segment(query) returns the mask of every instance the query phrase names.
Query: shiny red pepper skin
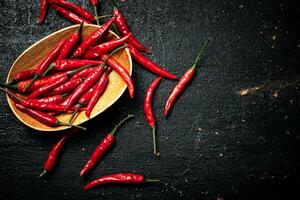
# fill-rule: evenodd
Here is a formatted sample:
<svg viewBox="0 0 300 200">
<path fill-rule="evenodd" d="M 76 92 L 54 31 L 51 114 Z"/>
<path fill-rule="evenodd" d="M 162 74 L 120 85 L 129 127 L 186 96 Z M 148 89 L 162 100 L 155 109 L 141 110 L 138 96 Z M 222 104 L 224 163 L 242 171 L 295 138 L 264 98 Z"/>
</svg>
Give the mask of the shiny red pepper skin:
<svg viewBox="0 0 300 200">
<path fill-rule="evenodd" d="M 75 51 L 73 56 L 76 57 L 80 57 L 84 56 L 87 51 L 94 45 L 95 45 L 103 35 L 109 28 L 111 24 L 115 21 L 115 17 L 112 17 L 104 24 L 98 29 L 88 36 L 80 45 Z"/>
<path fill-rule="evenodd" d="M 89 190 L 98 186 L 105 185 L 103 184 L 115 183 L 134 184 L 140 184 L 144 182 L 144 176 L 140 174 L 126 173 L 116 173 L 118 174 L 113 174 L 104 176 L 94 180 L 88 183 L 84 188 L 84 190 Z"/>
<path fill-rule="evenodd" d="M 164 110 L 164 115 L 167 116 L 171 108 L 174 104 L 178 97 L 183 91 L 186 86 L 191 80 L 195 73 L 195 69 L 193 68 L 189 68 L 181 78 L 172 91 L 166 103 Z"/>
<path fill-rule="evenodd" d="M 118 28 L 123 36 L 129 35 L 128 34 L 132 31 L 130 31 L 126 22 L 124 16 L 121 12 L 120 10 L 115 7 L 113 13 L 116 17 L 116 19 L 115 21 Z M 135 47 L 136 48 L 141 51 L 143 51 L 147 53 L 150 53 L 149 49 L 148 49 L 144 46 L 132 35 L 128 40 L 128 43 Z"/>
<path fill-rule="evenodd" d="M 50 5 L 51 4 L 55 4 L 65 8 L 66 9 L 74 12 L 81 16 L 83 18 L 91 22 L 94 22 L 95 20 L 95 19 L 94 15 L 90 13 L 90 12 L 86 10 L 81 7 L 69 2 L 62 0 L 49 0 Z"/>
<path fill-rule="evenodd" d="M 87 76 L 95 70 L 95 68 L 91 67 L 89 68 L 87 68 L 80 71 L 75 74 L 71 77 L 71 79 L 75 79 L 82 78 Z"/>
<path fill-rule="evenodd" d="M 76 79 L 72 79 L 57 87 L 51 91 L 47 93 L 47 96 L 62 94 L 70 92 L 74 90 L 83 80 L 82 78 L 78 78 Z"/>
<path fill-rule="evenodd" d="M 132 99 L 134 96 L 134 85 L 131 77 L 127 70 L 117 61 L 113 58 L 112 57 L 108 59 L 107 64 L 117 72 L 122 78 L 125 82 L 128 88 L 130 96 Z M 105 54 L 101 56 L 101 60 L 104 61 L 108 56 L 109 55 Z"/>
<path fill-rule="evenodd" d="M 88 103 L 85 113 L 88 118 L 89 118 L 92 111 L 95 105 L 99 99 L 99 98 L 103 93 L 104 92 L 108 82 L 108 76 L 110 73 L 112 69 L 110 67 L 104 74 L 101 78 L 96 85 L 96 88 L 93 94 Z"/>
<path fill-rule="evenodd" d="M 69 77 L 68 76 L 64 76 L 59 79 L 52 82 L 49 82 L 48 84 L 41 87 L 36 90 L 28 96 L 28 99 L 32 99 L 37 97 L 40 96 L 46 92 L 51 90 L 55 88 L 69 80 Z"/>
<path fill-rule="evenodd" d="M 65 110 L 65 106 L 63 105 L 56 104 L 52 103 L 48 103 L 40 102 L 35 99 L 26 99 L 22 101 L 21 102 L 21 103 L 24 107 L 41 111 L 46 111 L 61 112 Z"/>
<path fill-rule="evenodd" d="M 99 67 L 95 69 L 95 71 L 88 76 L 69 96 L 66 100 L 66 111 L 70 109 L 79 99 L 83 94 L 87 91 L 99 80 L 102 75 L 104 71 L 103 67 Z"/>
<path fill-rule="evenodd" d="M 49 103 L 58 104 L 62 102 L 63 102 L 63 101 L 65 97 L 65 95 L 53 95 L 55 96 L 50 96 L 42 98 L 37 99 L 33 99 L 36 101 L 42 103 Z"/>
<path fill-rule="evenodd" d="M 110 52 L 111 51 L 124 44 L 132 34 L 130 32 L 129 34 L 119 39 L 117 39 L 103 43 L 94 47 L 87 52 L 84 57 L 85 59 L 89 59 L 96 58 L 102 55 Z"/>
<path fill-rule="evenodd" d="M 50 4 L 56 11 L 60 13 L 63 17 L 76 24 L 79 24 L 83 22 L 86 24 L 91 24 L 93 23 L 88 20 L 81 17 L 66 9 L 56 5 L 57 4 Z"/>
<path fill-rule="evenodd" d="M 67 39 L 65 44 L 64 45 L 64 46 L 61 51 L 57 59 L 55 60 L 62 60 L 66 58 L 67 58 L 67 57 L 71 52 L 75 46 L 79 41 L 81 36 L 81 32 L 83 24 L 84 23 L 81 23 L 76 31 L 77 32 L 72 33 L 72 35 L 68 38 L 70 39 Z"/>
<path fill-rule="evenodd" d="M 28 79 L 33 78 L 34 74 L 35 76 L 36 70 L 37 69 L 28 69 L 24 70 L 20 72 L 15 73 L 12 77 L 12 80 L 10 81 L 11 83 L 16 82 L 22 81 Z"/>
<path fill-rule="evenodd" d="M 40 23 L 41 25 L 44 24 L 46 15 L 47 9 L 48 0 L 40 0 Z"/>
<path fill-rule="evenodd" d="M 156 64 L 147 58 L 142 55 L 137 49 L 131 46 L 129 46 L 130 53 L 133 58 L 140 64 L 149 71 L 155 74 L 164 78 L 171 79 L 177 79 L 177 76 L 172 74 Z"/>
<path fill-rule="evenodd" d="M 99 65 L 103 63 L 100 61 L 94 60 L 76 59 L 65 59 L 67 60 L 62 60 L 53 62 L 50 67 L 51 67 L 57 71 L 63 71 L 75 69 L 83 66 L 92 65 Z"/>
</svg>

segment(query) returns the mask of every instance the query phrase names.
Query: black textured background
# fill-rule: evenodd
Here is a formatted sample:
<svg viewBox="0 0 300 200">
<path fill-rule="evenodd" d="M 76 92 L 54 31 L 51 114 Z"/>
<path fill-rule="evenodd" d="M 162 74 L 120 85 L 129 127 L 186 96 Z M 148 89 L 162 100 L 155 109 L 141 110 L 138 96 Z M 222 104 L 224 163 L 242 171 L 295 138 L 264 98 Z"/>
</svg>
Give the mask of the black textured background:
<svg viewBox="0 0 300 200">
<path fill-rule="evenodd" d="M 299 128 L 300 119 L 299 114 L 299 47 L 299 7 L 284 0 L 204 0 L 200 1 L 194 0 L 128 0 L 119 2 L 132 30 L 143 43 L 152 49 L 151 59 L 178 75 L 182 75 L 194 58 L 200 46 L 210 37 L 215 38 L 208 49 L 197 75 L 176 104 L 170 117 L 166 120 L 162 115 L 163 107 L 169 93 L 175 82 L 163 81 L 159 87 L 155 97 L 154 108 L 158 124 L 158 138 L 161 155 L 159 158 L 152 156 L 151 133 L 144 119 L 142 108 L 143 97 L 146 89 L 155 76 L 143 70 L 135 63 L 133 73 L 137 94 L 133 101 L 129 100 L 127 93 L 112 107 L 100 116 L 85 124 L 88 128 L 88 134 L 78 136 L 67 145 L 54 172 L 44 180 L 38 178 L 50 147 L 58 137 L 37 132 L 28 128 L 18 121 L 9 108 L 3 94 L 0 99 L 0 199 L 173 199 L 288 199 L 299 187 L 299 155 L 300 151 Z M 27 48 L 38 40 L 51 33 L 71 24 L 50 9 L 44 26 L 38 25 L 39 0 L 0 0 L 0 60 L 1 74 L 0 81 L 4 82 L 10 67 L 14 60 Z M 135 115 L 135 119 L 126 124 L 118 133 L 116 145 L 86 179 L 79 178 L 79 171 L 97 144 L 112 127 L 129 112 Z M 149 177 L 162 179 L 160 184 L 145 184 L 141 186 L 109 186 L 85 192 L 81 189 L 87 181 L 105 174 L 122 171 L 133 171 L 144 174 Z M 103 1 L 101 11 L 107 14 L 112 6 L 109 1 Z M 83 1 L 73 0 L 79 5 L 92 10 L 87 0 Z"/>
</svg>

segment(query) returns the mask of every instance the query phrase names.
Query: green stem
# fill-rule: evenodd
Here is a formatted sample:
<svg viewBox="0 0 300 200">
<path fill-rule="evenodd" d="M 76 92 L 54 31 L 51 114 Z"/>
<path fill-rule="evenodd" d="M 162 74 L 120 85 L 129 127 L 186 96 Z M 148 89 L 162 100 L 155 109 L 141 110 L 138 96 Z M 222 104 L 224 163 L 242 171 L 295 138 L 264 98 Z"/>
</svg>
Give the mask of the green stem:
<svg viewBox="0 0 300 200">
<path fill-rule="evenodd" d="M 19 102 L 22 102 L 24 100 L 22 99 L 16 95 L 14 94 L 10 91 L 3 89 L 5 88 L 0 87 L 0 90 L 4 91 L 6 93 L 10 96 L 13 96 L 11 97 L 15 99 Z"/>
<path fill-rule="evenodd" d="M 18 91 L 18 85 L 14 85 L 4 84 L 0 83 L 1 88 L 2 87 L 7 88 Z"/>
<path fill-rule="evenodd" d="M 103 15 L 101 16 L 96 17 L 99 19 L 108 18 L 106 17 L 111 17 L 113 15 Z"/>
<path fill-rule="evenodd" d="M 24 89 L 24 92 L 26 92 L 26 91 L 33 83 L 33 82 L 40 76 L 36 73 L 29 83 L 28 83 Z"/>
<path fill-rule="evenodd" d="M 117 129 L 125 122 L 129 119 L 133 117 L 133 115 L 128 115 L 127 117 L 117 124 L 113 130 L 112 130 L 110 134 L 113 135 L 114 135 Z"/>
<path fill-rule="evenodd" d="M 201 48 L 193 64 L 191 68 L 194 69 L 197 67 L 204 53 L 205 48 L 207 47 L 210 42 L 210 38 L 209 40 L 207 40 L 203 46 Z"/>
<path fill-rule="evenodd" d="M 145 179 L 144 182 L 160 182 L 160 180 L 158 179 Z"/>
<path fill-rule="evenodd" d="M 113 4 L 113 9 L 118 9 L 117 2 L 116 4 L 115 0 L 111 0 Z"/>
<path fill-rule="evenodd" d="M 53 64 L 52 62 L 49 67 L 47 69 L 42 75 L 44 77 L 47 73 L 48 75 L 48 72 L 52 70 L 55 66 L 54 62 Z"/>
<path fill-rule="evenodd" d="M 114 30 L 120 37 L 121 35 L 118 29 L 114 23 L 113 26 Z"/>
<path fill-rule="evenodd" d="M 76 109 L 72 114 L 71 118 L 70 118 L 68 123 L 72 124 L 73 122 L 73 121 L 77 115 L 77 114 L 79 111 L 81 107 L 81 103 L 80 105 L 79 103 Z"/>
<path fill-rule="evenodd" d="M 95 20 L 96 18 L 97 25 L 100 25 L 98 17 L 97 7 L 94 5 L 93 5 L 95 16 Z"/>
<path fill-rule="evenodd" d="M 157 151 L 156 140 L 156 127 L 155 126 L 151 126 L 152 131 L 153 143 L 153 151 L 154 155 L 158 155 Z"/>
<path fill-rule="evenodd" d="M 106 59 L 105 59 L 101 65 L 103 68 L 106 64 L 106 63 L 110 58 L 111 57 L 117 52 L 122 49 L 127 48 L 127 45 L 126 44 L 124 45 L 120 47 L 119 47 L 110 53 Z"/>
<path fill-rule="evenodd" d="M 70 77 L 74 75 L 76 73 L 91 66 L 92 65 L 87 65 L 73 70 L 69 73 L 67 73 L 67 76 Z"/>
<path fill-rule="evenodd" d="M 63 126 L 69 126 L 81 129 L 85 131 L 86 131 L 86 128 L 81 126 L 76 125 L 68 123 L 64 123 L 64 122 L 57 121 L 57 124 Z"/>
<path fill-rule="evenodd" d="M 75 31 L 79 34 L 80 34 L 82 30 L 83 24 L 85 22 L 81 22 L 81 23 L 77 30 Z"/>
</svg>

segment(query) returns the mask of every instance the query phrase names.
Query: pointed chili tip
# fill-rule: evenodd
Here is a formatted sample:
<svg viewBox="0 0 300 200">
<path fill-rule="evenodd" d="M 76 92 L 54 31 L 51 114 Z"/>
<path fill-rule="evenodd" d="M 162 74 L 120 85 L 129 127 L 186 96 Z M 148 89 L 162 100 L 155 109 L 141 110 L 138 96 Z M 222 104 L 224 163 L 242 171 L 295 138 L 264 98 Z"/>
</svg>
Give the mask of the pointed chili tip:
<svg viewBox="0 0 300 200">
<path fill-rule="evenodd" d="M 43 177 L 47 172 L 44 168 L 43 172 L 39 175 L 39 178 Z"/>
<path fill-rule="evenodd" d="M 88 183 L 85 187 L 84 185 L 84 189 L 83 187 L 84 191 L 86 191 L 91 189 L 91 188 Z"/>
<path fill-rule="evenodd" d="M 83 168 L 80 172 L 80 176 L 83 176 L 86 172 Z"/>
</svg>

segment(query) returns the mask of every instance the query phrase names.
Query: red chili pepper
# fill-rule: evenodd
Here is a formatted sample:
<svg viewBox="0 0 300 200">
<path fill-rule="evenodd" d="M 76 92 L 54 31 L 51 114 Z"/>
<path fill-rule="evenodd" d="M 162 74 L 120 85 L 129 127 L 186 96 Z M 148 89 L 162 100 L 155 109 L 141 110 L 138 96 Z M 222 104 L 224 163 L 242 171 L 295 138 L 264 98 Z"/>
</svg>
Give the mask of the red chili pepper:
<svg viewBox="0 0 300 200">
<path fill-rule="evenodd" d="M 63 102 L 64 98 L 68 95 L 66 94 L 59 94 L 61 95 L 57 95 L 41 98 L 37 99 L 33 99 L 36 100 L 37 102 L 44 103 L 49 103 L 58 104 L 62 102 Z"/>
<path fill-rule="evenodd" d="M 90 115 L 93 109 L 99 98 L 105 90 L 106 86 L 107 86 L 108 78 L 109 75 L 112 70 L 112 68 L 107 69 L 107 70 L 98 82 L 96 86 L 95 92 L 93 94 L 89 102 L 88 103 L 85 113 L 88 118 L 90 118 Z"/>
<path fill-rule="evenodd" d="M 42 25 L 44 23 L 47 10 L 47 8 L 48 0 L 40 0 L 40 24 Z"/>
<path fill-rule="evenodd" d="M 164 78 L 171 79 L 177 79 L 177 76 L 170 73 L 147 58 L 142 55 L 137 49 L 131 46 L 129 46 L 130 53 L 135 60 L 139 63 L 145 68 L 149 71 L 155 74 Z"/>
<path fill-rule="evenodd" d="M 69 2 L 67 2 L 63 0 L 49 0 L 50 5 L 51 4 L 54 4 L 65 8 L 66 9 L 74 12 L 81 16 L 83 18 L 89 21 L 94 22 L 95 20 L 95 18 L 93 14 L 92 14 L 88 11 L 81 7 Z"/>
<path fill-rule="evenodd" d="M 27 69 L 16 73 L 12 76 L 12 80 L 11 80 L 6 84 L 10 84 L 21 81 L 31 78 L 33 78 L 34 74 L 35 76 L 36 70 L 37 69 Z"/>
<path fill-rule="evenodd" d="M 79 67 L 90 65 L 99 65 L 103 63 L 101 61 L 93 60 L 74 59 L 67 59 L 65 60 L 60 60 L 53 62 L 47 70 L 48 71 L 45 71 L 43 75 L 45 75 L 50 71 L 53 69 L 54 69 L 57 71 L 63 71 L 75 69 Z"/>
<path fill-rule="evenodd" d="M 73 56 L 76 57 L 80 57 L 84 56 L 84 55 L 91 47 L 97 43 L 97 42 L 109 28 L 111 24 L 115 21 L 115 17 L 112 17 L 104 24 L 98 29 L 88 36 L 80 45 L 75 51 Z"/>
<path fill-rule="evenodd" d="M 99 2 L 99 0 L 89 0 L 90 3 L 94 6 L 98 6 Z"/>
<path fill-rule="evenodd" d="M 154 92 L 157 87 L 161 81 L 162 79 L 162 77 L 158 77 L 151 83 L 146 93 L 146 95 L 144 99 L 144 103 L 143 108 L 145 115 L 147 121 L 152 130 L 153 138 L 153 151 L 155 155 L 159 155 L 158 154 L 156 146 L 156 127 L 155 120 L 152 108 L 152 101 Z"/>
<path fill-rule="evenodd" d="M 87 76 L 95 70 L 95 68 L 93 67 L 89 67 L 91 68 L 87 68 L 80 71 L 73 75 L 71 78 L 72 79 L 82 78 Z"/>
<path fill-rule="evenodd" d="M 155 179 L 146 179 L 145 180 L 144 175 L 132 173 L 116 173 L 118 174 L 113 174 L 104 176 L 96 179 L 88 183 L 84 188 L 85 191 L 96 187 L 99 186 L 112 183 L 116 183 L 133 184 L 140 184 L 146 182 L 159 182 L 159 180 Z"/>
<path fill-rule="evenodd" d="M 57 161 L 59 154 L 67 141 L 78 132 L 79 129 L 74 129 L 76 128 L 72 129 L 68 132 L 55 143 L 52 147 L 48 155 L 47 159 L 44 164 L 44 170 L 40 175 L 39 177 L 41 177 L 47 173 L 51 172 L 54 168 L 57 162 Z"/>
<path fill-rule="evenodd" d="M 94 47 L 85 54 L 84 58 L 89 59 L 96 58 L 111 51 L 120 46 L 124 44 L 132 34 L 133 33 L 129 33 L 129 34 L 119 39 L 114 40 L 106 42 L 106 43 L 101 44 Z"/>
<path fill-rule="evenodd" d="M 113 13 L 116 18 L 115 22 L 122 35 L 124 36 L 128 35 L 131 31 L 129 29 L 124 16 L 119 9 L 115 6 L 114 5 L 114 9 Z M 128 40 L 128 43 L 135 47 L 136 48 L 141 51 L 143 51 L 147 53 L 150 53 L 149 49 L 148 49 L 144 46 L 132 35 Z"/>
<path fill-rule="evenodd" d="M 111 57 L 111 58 L 107 60 L 107 64 L 115 70 L 122 78 L 125 82 L 128 88 L 129 93 L 131 98 L 135 97 L 134 96 L 134 85 L 130 75 L 126 69 L 117 61 L 115 59 Z M 105 54 L 101 56 L 101 60 L 104 60 L 108 58 L 108 56 L 109 55 Z"/>
<path fill-rule="evenodd" d="M 62 60 L 66 58 L 67 58 L 67 57 L 71 52 L 75 46 L 79 41 L 81 36 L 82 27 L 83 25 L 83 21 L 79 26 L 77 30 L 68 38 L 70 39 L 67 39 L 65 44 L 64 45 L 64 46 L 61 51 L 57 59 L 58 60 Z"/>
<path fill-rule="evenodd" d="M 178 97 L 183 91 L 187 84 L 190 82 L 194 75 L 196 71 L 196 67 L 197 67 L 204 52 L 205 47 L 206 47 L 209 42 L 208 40 L 202 47 L 199 52 L 193 64 L 184 74 L 176 85 L 173 89 L 166 103 L 164 110 L 164 115 L 167 116 L 171 108 L 174 104 L 176 101 Z"/>
<path fill-rule="evenodd" d="M 69 126 L 79 128 L 85 130 L 87 130 L 83 127 L 79 126 L 62 122 L 60 121 L 56 118 L 48 114 L 41 111 L 39 111 L 27 108 L 22 105 L 18 103 L 14 103 L 14 104 L 16 107 L 16 108 L 25 113 L 36 119 L 38 121 L 46 125 L 51 127 L 60 126 Z"/>
<path fill-rule="evenodd" d="M 54 60 L 56 58 L 63 47 L 66 40 L 62 40 L 40 63 L 36 69 L 36 72 L 32 80 L 28 83 L 24 89 L 24 91 L 26 91 L 38 77 L 42 76 L 42 74 L 46 71 L 49 66 Z"/>
<path fill-rule="evenodd" d="M 70 11 L 66 9 L 56 5 L 57 4 L 50 4 L 51 6 L 65 18 L 74 23 L 79 24 L 83 22 L 87 24 L 91 24 L 93 23 L 88 20 L 83 18 Z"/>
<path fill-rule="evenodd" d="M 55 95 L 62 94 L 73 91 L 83 80 L 83 78 L 79 78 L 75 79 L 72 79 L 57 87 L 48 93 L 47 92 L 47 96 L 51 95 Z"/>
<path fill-rule="evenodd" d="M 129 115 L 124 119 L 112 130 L 96 148 L 85 165 L 82 169 L 80 173 L 80 176 L 82 176 L 87 173 L 90 169 L 92 169 L 101 158 L 111 147 L 115 141 L 115 137 L 114 135 L 116 131 L 124 122 L 133 117 L 133 115 Z"/>
</svg>

